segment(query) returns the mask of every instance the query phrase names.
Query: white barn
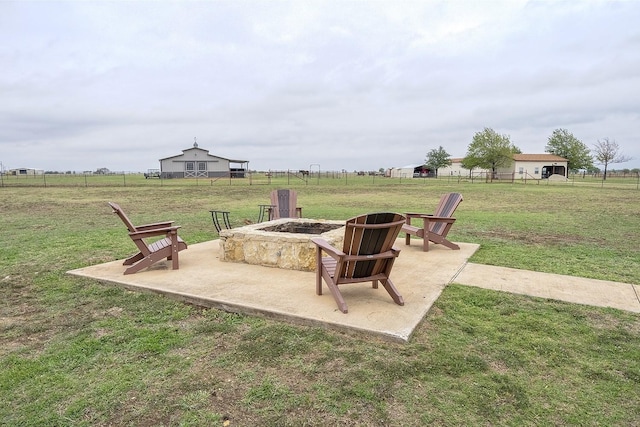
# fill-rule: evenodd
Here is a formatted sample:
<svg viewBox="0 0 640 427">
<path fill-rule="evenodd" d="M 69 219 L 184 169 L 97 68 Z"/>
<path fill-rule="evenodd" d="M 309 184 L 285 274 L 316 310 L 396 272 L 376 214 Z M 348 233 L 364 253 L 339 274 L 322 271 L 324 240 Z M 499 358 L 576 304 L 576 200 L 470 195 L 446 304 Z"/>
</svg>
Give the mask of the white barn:
<svg viewBox="0 0 640 427">
<path fill-rule="evenodd" d="M 160 172 L 161 178 L 200 178 L 227 177 L 244 178 L 245 174 L 248 170 L 248 160 L 237 160 L 229 159 L 209 154 L 209 150 L 200 149 L 195 141 L 193 147 L 188 149 L 182 150 L 182 154 L 160 159 Z M 233 163 L 235 166 L 231 167 Z"/>
<path fill-rule="evenodd" d="M 414 164 L 401 167 L 397 167 L 391 168 L 387 171 L 387 176 L 394 178 L 405 178 L 424 177 L 428 176 L 429 171 L 424 165 L 420 164 Z"/>
<path fill-rule="evenodd" d="M 558 175 L 565 178 L 568 178 L 568 160 L 562 157 L 552 154 L 547 153 L 543 154 L 513 154 L 513 162 L 510 167 L 501 169 L 496 172 L 501 173 L 514 173 L 514 179 L 546 179 L 553 175 Z"/>
<path fill-rule="evenodd" d="M 17 168 L 15 169 L 9 169 L 7 172 L 8 175 L 23 176 L 29 176 L 42 175 L 44 174 L 44 170 L 40 169 L 30 168 Z"/>
</svg>

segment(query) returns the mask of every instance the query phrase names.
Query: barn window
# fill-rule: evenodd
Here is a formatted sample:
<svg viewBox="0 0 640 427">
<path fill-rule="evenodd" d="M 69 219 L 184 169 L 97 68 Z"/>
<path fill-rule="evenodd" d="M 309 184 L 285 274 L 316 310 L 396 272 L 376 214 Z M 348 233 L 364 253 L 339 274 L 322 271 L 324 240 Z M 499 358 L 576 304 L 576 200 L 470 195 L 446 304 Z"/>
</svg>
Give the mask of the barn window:
<svg viewBox="0 0 640 427">
<path fill-rule="evenodd" d="M 206 171 L 207 169 L 207 163 L 205 162 L 198 162 L 198 171 Z"/>
</svg>

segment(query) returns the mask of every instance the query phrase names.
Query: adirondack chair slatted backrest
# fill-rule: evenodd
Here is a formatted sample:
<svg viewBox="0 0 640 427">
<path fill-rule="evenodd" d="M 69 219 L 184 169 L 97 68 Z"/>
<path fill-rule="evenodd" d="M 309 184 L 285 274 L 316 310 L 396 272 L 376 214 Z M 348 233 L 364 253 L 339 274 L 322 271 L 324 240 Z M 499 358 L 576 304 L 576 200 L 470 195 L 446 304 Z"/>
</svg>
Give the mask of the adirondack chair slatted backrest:
<svg viewBox="0 0 640 427">
<path fill-rule="evenodd" d="M 393 213 L 376 213 L 353 218 L 347 221 L 343 248 L 343 252 L 348 255 L 372 255 L 390 251 L 404 223 L 404 216 Z M 371 276 L 385 271 L 389 259 L 379 259 L 377 260 L 362 260 L 346 262 L 343 267 L 343 271 L 339 272 L 341 277 L 358 278 Z"/>
<path fill-rule="evenodd" d="M 118 204 L 112 202 L 108 202 L 108 203 L 114 211 L 126 226 L 130 233 L 133 233 L 137 231 L 136 228 Z"/>
<path fill-rule="evenodd" d="M 297 194 L 296 190 L 282 189 L 272 191 L 271 196 L 271 205 L 274 206 L 271 219 L 290 218 L 297 218 Z"/>
<path fill-rule="evenodd" d="M 461 193 L 449 193 L 442 196 L 434 214 L 435 217 L 441 217 L 450 218 L 463 199 Z M 430 232 L 437 235 L 442 235 L 447 224 L 442 222 L 432 222 L 429 227 Z"/>
</svg>

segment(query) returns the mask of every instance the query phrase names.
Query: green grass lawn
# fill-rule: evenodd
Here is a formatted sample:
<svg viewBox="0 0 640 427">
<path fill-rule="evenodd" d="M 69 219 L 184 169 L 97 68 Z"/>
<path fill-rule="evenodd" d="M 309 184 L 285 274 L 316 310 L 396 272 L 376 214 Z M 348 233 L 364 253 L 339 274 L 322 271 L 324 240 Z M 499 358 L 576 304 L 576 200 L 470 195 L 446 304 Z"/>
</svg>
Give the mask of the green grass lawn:
<svg viewBox="0 0 640 427">
<path fill-rule="evenodd" d="M 208 210 L 229 209 L 234 226 L 257 220 L 258 205 L 267 202 L 271 188 L 296 188 L 305 217 L 341 220 L 370 211 L 430 211 L 444 192 L 459 191 L 464 195 L 450 239 L 481 244 L 472 262 L 640 284 L 640 192 L 631 181 L 604 184 L 490 184 L 452 180 L 387 180 L 378 176 L 298 181 L 291 180 L 214 182 L 144 180 L 141 176 L 126 176 L 126 186 L 111 178 L 86 185 L 0 186 L 0 364 L 0 425 L 32 426 L 209 426 L 213 425 L 262 426 L 401 426 L 640 425 L 640 314 L 576 305 L 455 285 L 448 286 L 407 344 L 390 343 L 363 336 L 351 336 L 320 328 L 296 326 L 267 319 L 198 308 L 155 295 L 132 292 L 65 274 L 68 270 L 123 258 L 135 250 L 121 223 L 105 202 L 117 201 L 136 223 L 173 219 L 181 226 L 180 235 L 190 244 L 217 238 Z"/>
</svg>

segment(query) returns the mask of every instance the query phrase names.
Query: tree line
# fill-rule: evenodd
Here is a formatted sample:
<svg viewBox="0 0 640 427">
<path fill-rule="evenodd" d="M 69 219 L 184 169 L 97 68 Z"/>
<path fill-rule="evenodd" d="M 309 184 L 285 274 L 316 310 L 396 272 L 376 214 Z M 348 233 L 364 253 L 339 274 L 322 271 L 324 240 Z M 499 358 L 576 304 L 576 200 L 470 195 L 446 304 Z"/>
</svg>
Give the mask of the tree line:
<svg viewBox="0 0 640 427">
<path fill-rule="evenodd" d="M 603 179 L 606 179 L 607 171 L 610 165 L 629 161 L 633 158 L 624 155 L 616 141 L 606 138 L 597 141 L 592 150 L 567 130 L 561 128 L 554 130 L 545 147 L 545 152 L 564 158 L 568 161 L 568 170 L 573 171 L 585 170 L 590 173 L 600 172 L 593 164 L 601 164 L 604 168 Z M 475 168 L 487 169 L 495 173 L 497 169 L 510 166 L 513 161 L 513 155 L 522 153 L 518 147 L 512 143 L 508 135 L 500 134 L 490 128 L 485 128 L 481 131 L 476 132 L 461 163 L 464 168 L 471 170 Z M 452 165 L 451 157 L 441 145 L 439 148 L 430 150 L 426 155 L 425 166 L 437 174 L 438 169 Z"/>
</svg>

